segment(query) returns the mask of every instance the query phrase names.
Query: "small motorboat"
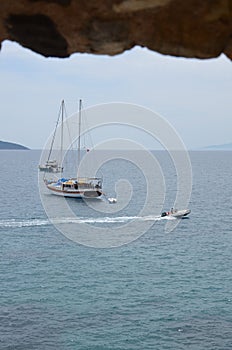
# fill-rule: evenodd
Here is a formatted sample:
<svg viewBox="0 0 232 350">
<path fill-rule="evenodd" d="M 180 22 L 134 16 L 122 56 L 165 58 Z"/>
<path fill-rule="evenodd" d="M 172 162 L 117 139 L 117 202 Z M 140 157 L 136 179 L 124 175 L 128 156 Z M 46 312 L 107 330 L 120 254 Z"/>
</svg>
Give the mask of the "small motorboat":
<svg viewBox="0 0 232 350">
<path fill-rule="evenodd" d="M 115 198 L 110 197 L 109 199 L 108 197 L 108 202 L 111 204 L 117 203 L 117 199 Z"/>
<path fill-rule="evenodd" d="M 168 217 L 182 218 L 190 214 L 191 212 L 191 210 L 189 209 L 180 210 L 174 209 L 173 208 L 168 212 L 163 212 L 161 215 L 161 217 L 170 216 Z"/>
</svg>

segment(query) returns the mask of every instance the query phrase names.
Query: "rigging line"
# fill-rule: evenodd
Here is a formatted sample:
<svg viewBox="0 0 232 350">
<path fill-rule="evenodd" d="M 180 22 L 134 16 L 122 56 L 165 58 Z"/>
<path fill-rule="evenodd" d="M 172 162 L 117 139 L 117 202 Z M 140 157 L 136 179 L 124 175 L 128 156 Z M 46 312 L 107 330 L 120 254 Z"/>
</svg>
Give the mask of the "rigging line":
<svg viewBox="0 0 232 350">
<path fill-rule="evenodd" d="M 72 139 L 71 136 L 70 127 L 68 121 L 68 116 L 65 104 L 64 106 L 64 112 L 65 120 L 65 124 L 67 128 L 69 140 L 70 142 L 70 147 L 68 147 L 72 150 L 74 150 L 73 144 L 75 143 L 73 141 L 71 144 Z"/>
<path fill-rule="evenodd" d="M 78 133 L 78 167 L 79 169 L 80 163 L 80 152 L 81 142 L 80 144 L 81 140 L 81 115 L 82 105 L 82 101 L 80 98 L 79 103 L 79 112 L 78 117 L 79 115 L 79 121 L 78 126 L 79 124 Z M 77 170 L 78 173 L 78 169 Z"/>
<path fill-rule="evenodd" d="M 70 149 L 72 151 L 74 150 L 73 145 L 74 144 L 70 142 L 72 141 L 71 136 L 70 127 L 68 121 L 68 116 L 66 106 L 64 103 L 64 113 L 65 123 L 68 133 L 69 140 L 71 145 L 70 144 L 69 150 L 66 150 L 66 153 L 65 157 L 69 156 L 68 155 L 68 153 L 67 153 Z M 67 166 L 67 157 L 65 161 L 66 163 Z M 72 155 L 72 152 L 71 153 Z"/>
<path fill-rule="evenodd" d="M 84 114 L 85 118 L 82 118 L 84 123 L 86 124 L 86 129 L 88 133 L 90 141 L 91 149 L 91 153 L 92 151 L 95 155 L 96 153 L 94 146 L 93 139 L 91 135 L 91 132 L 89 128 L 88 120 L 84 107 L 81 109 L 83 109 L 83 113 L 81 114 Z M 102 178 L 103 178 L 103 174 L 101 170 L 97 170 L 100 172 Z M 83 103 L 82 101 L 82 105 L 83 107 Z M 86 133 L 85 131 L 85 133 L 84 136 Z M 95 157 L 94 158 L 95 160 Z"/>
<path fill-rule="evenodd" d="M 89 128 L 88 121 L 84 107 L 83 108 L 83 114 L 85 114 L 85 118 L 83 118 L 83 120 L 86 125 L 86 129 L 89 135 L 90 143 L 91 146 L 94 151 L 94 145 L 93 140 L 91 136 L 91 133 Z M 84 137 L 86 137 L 86 133 L 85 131 Z M 83 102 L 82 105 L 83 107 Z"/>
<path fill-rule="evenodd" d="M 63 160 L 63 134 L 64 118 L 64 99 L 62 102 L 62 112 L 61 127 L 61 143 L 60 158 L 60 165 L 62 168 Z"/>
<path fill-rule="evenodd" d="M 58 117 L 55 128 L 53 135 L 53 136 L 50 149 L 49 152 L 48 159 L 47 161 L 51 160 L 50 159 L 53 147 L 56 134 L 57 129 L 59 122 L 61 114 L 62 108 L 62 103 L 61 103 L 58 115 Z"/>
</svg>

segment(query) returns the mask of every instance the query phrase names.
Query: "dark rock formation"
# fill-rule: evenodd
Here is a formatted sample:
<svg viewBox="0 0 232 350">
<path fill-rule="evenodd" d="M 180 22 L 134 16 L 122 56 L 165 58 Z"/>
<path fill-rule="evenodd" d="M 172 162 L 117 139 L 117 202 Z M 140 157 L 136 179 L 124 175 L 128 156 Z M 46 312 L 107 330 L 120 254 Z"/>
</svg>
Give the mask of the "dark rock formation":
<svg viewBox="0 0 232 350">
<path fill-rule="evenodd" d="M 75 52 L 82 52 L 113 55 L 120 53 L 137 45 L 165 54 L 177 56 L 203 58 L 212 58 L 224 53 L 232 60 L 232 0 L 88 0 L 26 0 L 16 1 L 2 0 L 0 4 L 0 42 L 6 39 L 15 41 L 28 48 L 45 56 L 66 57 Z"/>
</svg>

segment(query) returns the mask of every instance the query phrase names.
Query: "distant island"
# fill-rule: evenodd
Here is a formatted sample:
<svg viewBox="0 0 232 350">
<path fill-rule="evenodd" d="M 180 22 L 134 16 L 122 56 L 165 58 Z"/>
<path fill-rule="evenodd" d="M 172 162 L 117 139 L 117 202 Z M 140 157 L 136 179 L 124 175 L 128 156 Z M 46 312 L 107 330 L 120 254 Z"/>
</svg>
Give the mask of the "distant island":
<svg viewBox="0 0 232 350">
<path fill-rule="evenodd" d="M 229 144 L 214 145 L 208 146 L 203 149 L 207 150 L 232 150 L 232 143 L 227 143 Z"/>
<path fill-rule="evenodd" d="M 8 142 L 0 141 L 0 150 L 27 150 L 30 149 L 26 147 L 19 144 Z"/>
</svg>

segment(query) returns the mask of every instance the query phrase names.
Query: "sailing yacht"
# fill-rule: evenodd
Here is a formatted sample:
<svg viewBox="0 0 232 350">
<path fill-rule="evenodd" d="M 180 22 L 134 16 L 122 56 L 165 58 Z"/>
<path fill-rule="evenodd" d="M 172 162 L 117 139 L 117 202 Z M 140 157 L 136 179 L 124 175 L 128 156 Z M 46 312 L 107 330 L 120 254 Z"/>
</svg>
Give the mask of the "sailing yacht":
<svg viewBox="0 0 232 350">
<path fill-rule="evenodd" d="M 61 126 L 63 129 L 64 115 L 64 108 L 65 110 L 64 104 L 64 100 L 63 100 L 60 108 L 57 121 L 53 136 L 47 160 L 44 164 L 40 164 L 38 168 L 39 168 L 40 171 L 52 173 L 62 173 L 63 171 L 63 167 L 59 165 L 59 164 L 58 160 L 54 159 L 51 159 L 52 152 L 55 138 L 56 136 L 57 128 L 60 120 L 61 118 Z M 62 161 L 62 155 L 63 149 L 62 151 L 63 135 L 63 131 L 61 131 L 61 137 L 60 144 L 61 142 L 60 151 L 60 164 Z"/>
<path fill-rule="evenodd" d="M 57 160 L 48 160 L 44 163 L 46 164 L 39 165 L 39 170 L 45 172 L 55 173 L 59 173 L 63 171 L 63 168 L 59 167 Z"/>
<path fill-rule="evenodd" d="M 80 198 L 95 198 L 103 196 L 102 187 L 102 178 L 98 177 L 77 177 L 71 178 L 66 178 L 64 177 L 57 180 L 50 180 L 44 179 L 45 184 L 48 190 L 54 194 L 65 197 Z M 81 158 L 81 153 L 80 155 L 81 147 L 81 121 L 82 102 L 80 99 L 79 103 L 79 107 L 78 136 L 78 154 L 77 152 L 78 160 L 78 165 L 77 172 L 79 167 Z"/>
</svg>

